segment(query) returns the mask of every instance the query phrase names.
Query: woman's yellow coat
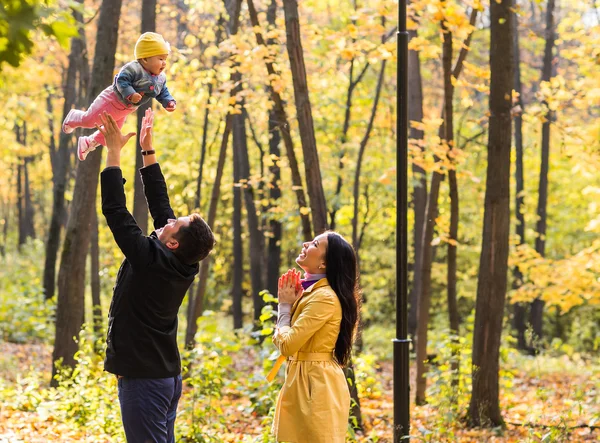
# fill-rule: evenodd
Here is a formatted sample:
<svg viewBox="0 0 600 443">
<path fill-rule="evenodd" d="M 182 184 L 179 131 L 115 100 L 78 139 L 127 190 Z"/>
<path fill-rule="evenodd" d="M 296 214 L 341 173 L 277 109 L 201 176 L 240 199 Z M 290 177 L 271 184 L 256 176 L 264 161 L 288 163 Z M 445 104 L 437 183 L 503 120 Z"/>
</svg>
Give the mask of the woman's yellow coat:
<svg viewBox="0 0 600 443">
<path fill-rule="evenodd" d="M 288 358 L 285 382 L 279 394 L 276 406 L 273 429 L 278 442 L 301 443 L 344 443 L 347 431 L 350 403 L 350 396 L 344 372 L 335 359 L 333 354 L 340 329 L 342 309 L 338 298 L 326 279 L 322 279 L 307 289 L 292 307 L 291 327 L 283 326 L 276 331 L 273 340 L 282 355 Z"/>
</svg>

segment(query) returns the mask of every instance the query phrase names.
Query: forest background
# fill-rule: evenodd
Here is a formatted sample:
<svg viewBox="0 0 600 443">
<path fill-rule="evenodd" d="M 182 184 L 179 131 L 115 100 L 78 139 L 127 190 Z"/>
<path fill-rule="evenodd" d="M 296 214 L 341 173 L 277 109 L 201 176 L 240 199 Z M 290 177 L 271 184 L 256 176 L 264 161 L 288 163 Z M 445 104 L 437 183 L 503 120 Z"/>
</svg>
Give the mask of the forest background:
<svg viewBox="0 0 600 443">
<path fill-rule="evenodd" d="M 179 333 L 187 377 L 178 420 L 178 441 L 269 442 L 273 403 L 283 376 L 270 386 L 263 380 L 275 357 L 269 336 L 272 332 L 277 276 L 293 265 L 301 243 L 326 228 L 336 229 L 352 242 L 360 258 L 363 311 L 352 367 L 347 372 L 355 403 L 347 437 L 353 441 L 390 442 L 392 434 L 392 344 L 395 306 L 396 124 L 396 2 L 383 0 L 276 1 L 125 0 L 28 2 L 3 0 L 0 18 L 0 130 L 3 140 L 0 154 L 0 441 L 123 441 L 115 380 L 102 370 L 103 338 L 111 292 L 122 257 L 99 211 L 97 184 L 103 153 L 98 149 L 82 164 L 75 159 L 76 137 L 60 134 L 61 121 L 70 107 L 85 108 L 132 56 L 135 42 L 141 31 L 157 30 L 173 45 L 167 68 L 168 87 L 179 103 L 176 113 L 168 114 L 155 103 L 155 143 L 176 214 L 200 211 L 213 226 L 218 242 L 181 308 Z M 418 441 L 599 441 L 600 217 L 599 207 L 600 117 L 600 9 L 596 2 L 436 0 L 409 3 L 410 210 L 409 214 L 410 332 L 414 342 L 411 366 L 412 435 Z M 499 276 L 489 280 L 479 267 L 487 253 L 485 215 L 495 192 L 511 198 L 504 211 L 508 260 L 494 266 Z M 129 207 L 144 230 L 149 228 L 137 170 L 142 161 L 133 141 L 124 150 L 123 166 Z M 504 130 L 494 125 L 494 78 L 510 80 L 502 97 L 510 115 Z M 486 321 L 497 353 L 476 351 L 477 321 Z M 479 379 L 500 388 L 481 397 Z M 501 139 L 506 162 L 490 154 Z M 136 131 L 136 116 L 132 113 L 124 129 Z M 494 180 L 509 173 L 506 186 Z"/>
</svg>

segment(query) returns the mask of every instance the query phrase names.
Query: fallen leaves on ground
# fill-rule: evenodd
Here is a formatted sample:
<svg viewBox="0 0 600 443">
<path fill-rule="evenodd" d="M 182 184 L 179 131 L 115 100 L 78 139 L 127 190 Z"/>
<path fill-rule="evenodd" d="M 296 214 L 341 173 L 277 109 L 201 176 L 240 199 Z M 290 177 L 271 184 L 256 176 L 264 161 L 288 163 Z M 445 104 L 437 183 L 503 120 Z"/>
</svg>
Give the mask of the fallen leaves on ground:
<svg viewBox="0 0 600 443">
<path fill-rule="evenodd" d="M 587 427 L 576 427 L 565 433 L 563 429 L 583 425 L 593 425 L 600 415 L 600 393 L 598 372 L 590 366 L 586 366 L 577 371 L 548 370 L 530 372 L 513 370 L 512 388 L 501 391 L 502 409 L 508 427 L 503 431 L 496 429 L 468 429 L 462 420 L 451 423 L 447 428 L 448 437 L 440 437 L 440 412 L 430 405 L 411 407 L 411 434 L 423 441 L 439 442 L 448 441 L 464 443 L 493 442 L 500 443 L 550 441 L 581 442 L 600 442 L 600 430 Z M 111 441 L 110 437 L 88 436 L 85 429 L 75 429 L 40 410 L 27 412 L 6 407 L 3 400 L 0 409 L 0 443 L 83 442 Z M 386 361 L 379 364 L 378 373 L 381 378 L 381 395 L 360 399 L 365 428 L 363 435 L 358 437 L 358 441 L 386 443 L 392 443 L 393 412 L 392 363 Z M 5 386 L 15 382 L 20 374 L 24 375 L 31 371 L 41 371 L 49 381 L 50 376 L 51 346 L 39 344 L 16 344 L 0 342 L 0 383 Z M 264 431 L 263 418 L 247 412 L 251 409 L 249 399 L 227 389 L 214 409 L 227 418 L 226 432 L 219 435 L 224 443 L 249 442 Z M 253 356 L 246 355 L 235 362 L 239 369 L 260 370 L 248 367 L 255 361 Z M 548 438 L 552 431 L 555 435 L 553 441 Z"/>
</svg>

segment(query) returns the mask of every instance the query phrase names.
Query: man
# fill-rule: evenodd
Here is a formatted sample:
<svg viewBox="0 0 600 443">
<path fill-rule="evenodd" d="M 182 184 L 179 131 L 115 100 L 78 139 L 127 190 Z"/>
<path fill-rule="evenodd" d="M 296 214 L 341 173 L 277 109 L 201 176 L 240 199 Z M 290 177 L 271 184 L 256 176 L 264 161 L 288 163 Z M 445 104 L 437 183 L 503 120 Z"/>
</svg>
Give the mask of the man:
<svg viewBox="0 0 600 443">
<path fill-rule="evenodd" d="M 174 422 L 182 387 L 180 357 L 177 344 L 178 311 L 185 294 L 198 271 L 198 263 L 208 255 L 215 243 L 211 229 L 198 214 L 176 218 L 170 205 L 165 181 L 152 146 L 152 132 L 153 114 L 149 108 L 142 122 L 141 143 L 144 167 L 140 170 L 149 209 L 156 229 L 146 238 L 127 209 L 120 160 L 121 149 L 135 133 L 123 135 L 112 117 L 105 113 L 101 117 L 102 127 L 97 126 L 106 139 L 107 155 L 106 167 L 101 174 L 102 210 L 117 244 L 126 257 L 118 272 L 109 314 L 105 370 L 118 376 L 118 392 L 124 428 L 128 443 L 174 443 Z"/>
</svg>

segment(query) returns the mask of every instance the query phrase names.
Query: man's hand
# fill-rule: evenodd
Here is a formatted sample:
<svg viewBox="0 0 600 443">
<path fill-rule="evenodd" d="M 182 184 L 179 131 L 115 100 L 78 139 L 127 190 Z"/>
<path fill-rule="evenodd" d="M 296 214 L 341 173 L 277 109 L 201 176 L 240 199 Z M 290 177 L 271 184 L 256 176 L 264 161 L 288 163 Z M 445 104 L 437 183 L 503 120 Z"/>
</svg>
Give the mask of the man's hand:
<svg viewBox="0 0 600 443">
<path fill-rule="evenodd" d="M 148 151 L 153 149 L 153 135 L 152 130 L 153 126 L 154 114 L 151 108 L 148 108 L 142 120 L 140 135 L 140 145 L 142 150 Z"/>
<path fill-rule="evenodd" d="M 96 128 L 104 135 L 106 142 L 106 146 L 108 153 L 106 167 L 115 166 L 120 167 L 120 153 L 123 146 L 137 133 L 131 132 L 124 136 L 118 127 L 113 117 L 105 111 L 100 117 L 100 119 L 102 126 L 95 124 Z"/>
<path fill-rule="evenodd" d="M 142 121 L 140 133 L 140 146 L 143 151 L 153 151 L 153 128 L 154 114 L 151 108 L 148 108 L 146 111 Z M 154 153 L 142 156 L 143 162 L 144 167 L 157 163 L 156 155 Z"/>
<path fill-rule="evenodd" d="M 167 110 L 165 111 L 171 112 L 175 111 L 176 107 L 176 102 L 174 101 L 170 101 L 165 109 Z"/>
</svg>

